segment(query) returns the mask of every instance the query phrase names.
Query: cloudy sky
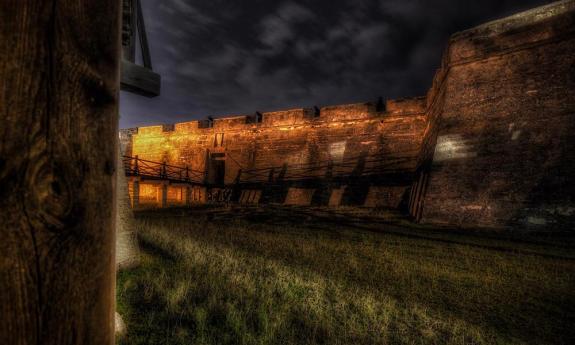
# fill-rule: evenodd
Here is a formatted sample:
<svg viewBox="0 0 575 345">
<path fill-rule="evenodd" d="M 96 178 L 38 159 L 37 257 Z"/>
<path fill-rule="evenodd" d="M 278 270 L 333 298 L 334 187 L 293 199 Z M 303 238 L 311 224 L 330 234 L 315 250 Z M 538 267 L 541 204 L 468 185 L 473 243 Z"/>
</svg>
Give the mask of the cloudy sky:
<svg viewBox="0 0 575 345">
<path fill-rule="evenodd" d="M 146 24 L 154 69 L 162 75 L 162 96 L 151 99 L 122 92 L 120 128 L 176 122 L 235 114 L 252 114 L 256 111 L 263 111 L 374 100 L 378 97 L 395 98 L 425 95 L 450 34 L 495 19 L 551 2 L 543 0 L 492 0 L 472 1 L 450 0 L 163 0 L 141 0 Z"/>
</svg>

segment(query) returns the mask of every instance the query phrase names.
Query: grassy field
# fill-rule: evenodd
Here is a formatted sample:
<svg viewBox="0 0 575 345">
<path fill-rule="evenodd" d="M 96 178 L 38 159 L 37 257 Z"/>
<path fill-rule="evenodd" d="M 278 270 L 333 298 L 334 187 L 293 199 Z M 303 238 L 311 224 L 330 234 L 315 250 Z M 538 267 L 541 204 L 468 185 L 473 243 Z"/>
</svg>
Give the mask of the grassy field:
<svg viewBox="0 0 575 345">
<path fill-rule="evenodd" d="M 118 308 L 128 327 L 127 335 L 119 340 L 119 344 L 575 344 L 575 253 L 572 237 L 522 237 L 523 241 L 494 234 L 482 235 L 471 232 L 457 232 L 407 225 L 400 219 L 353 213 L 337 214 L 296 210 L 213 210 L 208 209 L 195 212 L 179 210 L 163 212 L 151 211 L 139 214 L 137 219 L 143 261 L 139 267 L 121 272 L 118 277 Z"/>
</svg>

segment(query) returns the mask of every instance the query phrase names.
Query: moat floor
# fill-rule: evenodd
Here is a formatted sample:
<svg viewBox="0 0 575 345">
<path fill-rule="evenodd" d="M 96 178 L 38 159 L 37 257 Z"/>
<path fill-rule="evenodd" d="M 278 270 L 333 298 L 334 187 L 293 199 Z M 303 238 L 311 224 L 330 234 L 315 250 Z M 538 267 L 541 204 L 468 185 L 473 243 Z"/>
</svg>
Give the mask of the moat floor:
<svg viewBox="0 0 575 345">
<path fill-rule="evenodd" d="M 262 208 L 174 210 L 140 212 L 137 216 L 142 261 L 140 267 L 120 272 L 117 283 L 118 307 L 129 331 L 119 344 L 571 344 L 575 343 L 575 244 L 574 237 L 563 235 L 522 235 L 481 234 L 470 231 L 451 231 L 413 225 L 391 213 L 357 210 L 312 210 L 267 207 Z"/>
</svg>

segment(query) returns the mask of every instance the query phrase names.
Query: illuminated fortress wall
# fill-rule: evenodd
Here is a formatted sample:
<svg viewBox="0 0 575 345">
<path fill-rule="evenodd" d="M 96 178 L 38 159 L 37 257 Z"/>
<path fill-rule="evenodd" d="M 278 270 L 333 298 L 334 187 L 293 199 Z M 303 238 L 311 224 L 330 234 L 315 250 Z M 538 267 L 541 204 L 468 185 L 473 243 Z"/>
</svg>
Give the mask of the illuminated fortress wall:
<svg viewBox="0 0 575 345">
<path fill-rule="evenodd" d="M 575 0 L 558 2 L 458 33 L 452 36 L 427 97 L 397 101 L 388 101 L 384 110 L 369 103 L 320 108 L 319 114 L 311 108 L 264 113 L 261 119 L 242 116 L 215 119 L 212 128 L 203 128 L 195 121 L 166 126 L 143 127 L 123 132 L 123 142 L 127 152 L 152 161 L 165 161 L 177 165 L 186 165 L 205 172 L 207 181 L 222 178 L 228 183 L 234 182 L 239 170 L 292 164 L 311 164 L 329 161 L 337 162 L 368 155 L 398 160 L 400 176 L 391 177 L 382 185 L 365 184 L 358 197 L 345 197 L 354 186 L 338 186 L 331 188 L 324 202 L 332 206 L 347 204 L 398 207 L 403 203 L 414 218 L 426 223 L 502 228 L 516 226 L 573 229 L 575 214 Z M 279 201 L 288 204 L 310 204 L 318 190 L 311 188 L 291 188 Z M 266 191 L 254 190 L 245 193 L 240 200 L 259 200 Z M 214 177 L 215 160 L 225 160 L 225 171 Z M 159 200 L 156 191 L 151 188 L 146 194 L 149 199 Z M 182 196 L 177 201 L 177 190 L 170 190 L 172 198 L 181 204 Z M 201 191 L 194 191 L 194 197 L 203 201 Z"/>
<path fill-rule="evenodd" d="M 211 128 L 202 128 L 202 121 L 178 123 L 172 126 L 160 126 L 142 127 L 123 132 L 124 144 L 129 154 L 138 158 L 180 166 L 185 166 L 204 172 L 206 182 L 215 184 L 219 174 L 223 175 L 223 182 L 230 185 L 235 181 L 240 169 L 246 170 L 297 165 L 301 164 L 310 166 L 358 160 L 360 156 L 387 159 L 398 158 L 402 161 L 396 166 L 410 176 L 415 170 L 425 125 L 425 98 L 412 99 L 386 102 L 382 109 L 377 109 L 377 103 L 368 103 L 323 107 L 319 111 L 312 109 L 297 109 L 262 113 L 261 117 L 251 116 L 238 116 L 215 119 Z M 379 200 L 375 194 L 375 189 L 353 203 L 357 205 L 376 205 L 382 202 L 398 204 L 412 181 L 408 178 L 387 188 L 393 200 Z M 279 202 L 295 204 L 310 204 L 309 198 L 317 188 L 302 191 L 298 188 L 292 188 Z M 140 197 L 157 200 L 150 188 L 146 187 Z M 220 172 L 216 171 L 214 165 L 221 161 Z M 355 167 L 349 166 L 350 172 Z"/>
</svg>

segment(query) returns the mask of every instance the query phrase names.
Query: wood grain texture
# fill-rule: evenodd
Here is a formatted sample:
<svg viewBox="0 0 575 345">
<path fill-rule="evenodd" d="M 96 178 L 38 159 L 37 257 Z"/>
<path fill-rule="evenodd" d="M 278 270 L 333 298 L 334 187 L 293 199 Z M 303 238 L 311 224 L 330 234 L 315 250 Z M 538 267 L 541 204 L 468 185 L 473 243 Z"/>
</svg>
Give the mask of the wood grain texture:
<svg viewBox="0 0 575 345">
<path fill-rule="evenodd" d="M 2 0 L 0 4 L 0 321 L 0 344 L 85 344 L 113 344 L 114 279 L 114 201 L 117 136 L 117 108 L 119 88 L 120 22 L 120 0 Z"/>
</svg>

